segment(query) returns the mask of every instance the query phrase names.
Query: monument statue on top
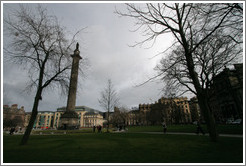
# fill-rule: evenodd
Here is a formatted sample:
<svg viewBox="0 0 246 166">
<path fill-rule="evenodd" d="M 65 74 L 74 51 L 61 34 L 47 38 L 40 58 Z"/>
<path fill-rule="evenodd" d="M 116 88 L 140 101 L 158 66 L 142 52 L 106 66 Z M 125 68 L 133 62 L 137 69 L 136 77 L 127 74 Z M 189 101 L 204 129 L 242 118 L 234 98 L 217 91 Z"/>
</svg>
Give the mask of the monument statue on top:
<svg viewBox="0 0 246 166">
<path fill-rule="evenodd" d="M 78 129 L 79 127 L 78 119 L 79 119 L 78 115 L 75 111 L 76 98 L 77 86 L 78 74 L 79 64 L 79 60 L 83 58 L 80 55 L 79 47 L 79 43 L 76 44 L 76 49 L 74 50 L 74 54 L 70 56 L 73 58 L 72 65 L 70 80 L 69 91 L 68 95 L 66 111 L 61 115 L 60 128 L 65 130 L 70 129 Z"/>
</svg>

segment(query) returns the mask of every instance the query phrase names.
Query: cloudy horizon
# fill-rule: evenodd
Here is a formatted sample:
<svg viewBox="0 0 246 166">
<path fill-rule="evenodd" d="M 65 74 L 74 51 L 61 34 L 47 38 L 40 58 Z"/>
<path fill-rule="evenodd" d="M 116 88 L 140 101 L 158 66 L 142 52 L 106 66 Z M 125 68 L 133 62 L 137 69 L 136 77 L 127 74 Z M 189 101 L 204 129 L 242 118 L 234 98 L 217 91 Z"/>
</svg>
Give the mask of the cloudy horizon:
<svg viewBox="0 0 246 166">
<path fill-rule="evenodd" d="M 80 54 L 82 58 L 87 60 L 88 67 L 83 68 L 85 75 L 79 74 L 79 85 L 77 92 L 76 106 L 86 106 L 97 110 L 104 111 L 100 106 L 98 100 L 100 97 L 100 93 L 105 87 L 108 79 L 111 79 L 115 89 L 117 91 L 120 101 L 120 105 L 128 108 L 135 107 L 142 103 L 152 103 L 158 100 L 162 95 L 162 84 L 160 80 L 156 80 L 145 84 L 139 87 L 135 86 L 142 83 L 157 74 L 154 68 L 163 56 L 163 55 L 154 56 L 167 48 L 172 44 L 173 38 L 170 34 L 164 35 L 157 40 L 153 47 L 148 48 L 151 44 L 140 47 L 128 47 L 143 39 L 140 32 L 130 32 L 135 28 L 133 19 L 121 17 L 114 13 L 116 8 L 123 11 L 126 7 L 121 3 L 45 3 L 41 5 L 47 7 L 48 13 L 57 17 L 61 25 L 67 28 L 68 31 L 75 32 L 82 28 L 87 27 L 85 31 L 81 33 L 80 37 L 78 41 L 80 45 Z M 3 59 L 3 104 L 18 104 L 18 107 L 24 106 L 26 112 L 30 112 L 32 108 L 35 91 L 29 93 L 23 92 L 28 81 L 27 71 L 14 64 L 8 62 Z M 43 99 L 40 102 L 38 111 L 56 111 L 57 108 L 66 106 L 67 96 L 61 96 L 59 91 L 47 91 L 42 95 Z M 18 4 L 4 3 L 3 8 L 3 15 L 7 16 L 11 9 L 18 8 Z M 7 44 L 8 38 L 3 30 L 3 45 Z M 33 7 L 37 4 L 31 2 L 28 6 Z"/>
</svg>

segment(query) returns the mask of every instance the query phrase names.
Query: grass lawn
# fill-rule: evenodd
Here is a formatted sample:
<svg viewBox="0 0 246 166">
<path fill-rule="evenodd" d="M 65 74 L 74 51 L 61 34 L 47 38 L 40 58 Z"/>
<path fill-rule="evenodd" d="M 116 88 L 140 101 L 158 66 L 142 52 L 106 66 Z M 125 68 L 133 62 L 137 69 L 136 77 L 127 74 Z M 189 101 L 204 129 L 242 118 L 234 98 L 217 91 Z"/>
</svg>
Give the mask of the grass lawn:
<svg viewBox="0 0 246 166">
<path fill-rule="evenodd" d="M 243 134 L 243 125 L 217 125 L 217 129 L 220 135 L 221 134 Z M 158 125 L 160 126 L 132 126 L 128 127 L 128 132 L 162 132 L 163 130 L 162 126 Z M 169 125 L 167 129 L 167 132 L 181 132 L 194 133 L 196 130 L 196 125 Z M 204 131 L 204 132 L 208 133 L 206 125 L 201 125 Z"/>
<path fill-rule="evenodd" d="M 243 163 L 243 138 L 234 138 L 220 137 L 219 142 L 215 143 L 209 141 L 209 137 L 205 136 L 177 135 L 152 134 L 136 133 L 82 133 L 78 134 L 54 135 L 31 135 L 28 144 L 24 146 L 18 145 L 22 135 L 7 135 L 3 136 L 3 162 L 6 163 Z"/>
</svg>

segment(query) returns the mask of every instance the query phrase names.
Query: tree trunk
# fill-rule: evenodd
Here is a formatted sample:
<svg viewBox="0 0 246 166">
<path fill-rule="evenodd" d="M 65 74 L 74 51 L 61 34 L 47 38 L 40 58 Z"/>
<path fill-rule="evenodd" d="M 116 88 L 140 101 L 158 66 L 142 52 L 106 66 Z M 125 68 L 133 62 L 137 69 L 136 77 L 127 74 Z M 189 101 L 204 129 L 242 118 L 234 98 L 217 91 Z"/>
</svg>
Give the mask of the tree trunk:
<svg viewBox="0 0 246 166">
<path fill-rule="evenodd" d="M 27 142 L 28 140 L 33 127 L 34 123 L 35 122 L 38 111 L 39 100 L 41 99 L 41 95 L 42 91 L 41 88 L 39 88 L 36 94 L 33 107 L 31 117 L 30 119 L 27 127 L 20 143 L 20 145 L 24 145 L 28 143 Z"/>
<path fill-rule="evenodd" d="M 193 81 L 193 83 L 197 93 L 198 102 L 201 110 L 203 112 L 209 134 L 211 141 L 216 142 L 218 139 L 218 133 L 217 133 L 215 121 L 214 116 L 209 106 L 209 101 L 208 94 L 207 96 L 205 90 L 202 89 L 196 73 L 194 70 L 193 65 L 191 65 L 191 68 L 188 67 L 190 75 Z"/>
<path fill-rule="evenodd" d="M 216 142 L 218 141 L 218 134 L 216 129 L 216 125 L 215 121 L 214 116 L 209 106 L 208 99 L 208 97 L 202 93 L 201 94 L 197 94 L 199 104 L 200 108 L 204 115 L 205 120 L 207 125 L 207 127 L 211 141 Z"/>
<path fill-rule="evenodd" d="M 109 111 L 108 109 L 107 120 L 107 132 L 109 132 Z"/>
<path fill-rule="evenodd" d="M 20 143 L 20 145 L 24 145 L 28 143 L 27 142 L 29 138 L 31 132 L 38 113 L 38 110 L 39 100 L 41 100 L 42 91 L 43 89 L 42 85 L 43 83 L 43 79 L 45 67 L 45 65 L 48 59 L 49 55 L 49 53 L 47 53 L 43 62 L 42 63 L 41 67 L 40 68 L 39 75 L 39 79 L 38 84 L 37 91 L 34 101 L 31 117 L 29 121 L 29 123 L 25 132 Z"/>
<path fill-rule="evenodd" d="M 191 78 L 193 82 L 193 84 L 196 90 L 197 94 L 198 101 L 200 108 L 203 113 L 204 114 L 208 130 L 211 141 L 215 142 L 218 140 L 218 136 L 215 123 L 214 117 L 209 106 L 208 97 L 206 94 L 204 89 L 202 89 L 198 76 L 195 70 L 193 58 L 191 50 L 188 48 L 190 48 L 188 43 L 186 39 L 182 28 L 180 24 L 180 29 L 181 29 L 180 33 L 183 44 L 183 47 L 185 51 L 185 55 L 187 66 L 189 71 L 189 75 Z"/>
</svg>

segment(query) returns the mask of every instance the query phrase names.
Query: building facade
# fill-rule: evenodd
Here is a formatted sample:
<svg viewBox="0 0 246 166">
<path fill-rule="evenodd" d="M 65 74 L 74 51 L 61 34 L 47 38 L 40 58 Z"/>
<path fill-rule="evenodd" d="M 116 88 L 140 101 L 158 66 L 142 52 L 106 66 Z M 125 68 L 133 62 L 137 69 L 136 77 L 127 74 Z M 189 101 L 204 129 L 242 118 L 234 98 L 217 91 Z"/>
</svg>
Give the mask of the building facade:
<svg viewBox="0 0 246 166">
<path fill-rule="evenodd" d="M 12 127 L 18 128 L 22 128 L 24 127 L 25 117 L 25 113 L 24 106 L 23 106 L 20 108 L 19 109 L 17 104 L 13 104 L 10 108 L 8 105 L 4 105 L 3 108 L 3 126 L 4 130 L 7 130 Z"/>
<path fill-rule="evenodd" d="M 76 106 L 75 108 L 75 112 L 78 114 L 79 120 L 78 118 L 79 126 L 80 128 L 87 127 L 93 127 L 95 124 L 95 126 L 100 125 L 102 126 L 105 120 L 104 120 L 102 115 L 101 115 L 100 111 L 84 106 Z M 65 112 L 66 107 L 62 107 L 57 109 L 57 112 L 54 113 L 54 119 L 53 128 L 59 128 L 61 126 L 60 122 L 60 118 L 63 113 Z"/>
<path fill-rule="evenodd" d="M 150 104 L 139 104 L 139 112 L 137 116 L 135 113 L 135 117 L 137 117 L 136 122 L 144 125 L 159 124 L 163 123 L 164 122 L 169 124 L 190 123 L 192 122 L 190 109 L 187 97 L 173 98 L 165 98 L 163 97 L 154 103 Z"/>
<path fill-rule="evenodd" d="M 168 119 L 171 123 L 188 123 L 192 122 L 190 108 L 189 104 L 188 99 L 187 97 L 173 98 L 163 98 L 162 96 L 162 98 L 158 100 L 158 104 L 159 103 L 165 106 L 166 109 L 167 107 L 168 112 L 166 112 Z"/>
<path fill-rule="evenodd" d="M 82 126 L 85 127 L 91 127 L 100 125 L 103 126 L 103 124 L 105 121 L 103 118 L 103 116 L 97 112 L 86 112 L 84 115 L 83 119 L 83 123 L 81 123 L 81 128 Z"/>
<path fill-rule="evenodd" d="M 132 109 L 130 112 L 129 110 L 127 124 L 125 125 L 128 125 L 133 126 L 131 125 L 135 126 L 133 125 L 138 125 L 140 120 L 139 119 L 139 110 L 137 109 Z"/>
<path fill-rule="evenodd" d="M 54 119 L 54 112 L 50 111 L 39 111 L 37 115 L 36 120 L 35 120 L 33 128 L 38 129 L 48 129 L 52 128 Z"/>
<path fill-rule="evenodd" d="M 228 119 L 239 119 L 237 118 L 243 119 L 243 64 L 234 64 L 234 69 L 224 68 L 224 70 L 220 73 L 214 77 L 212 86 L 211 87 L 210 96 L 211 94 L 210 101 L 210 106 L 213 111 L 216 121 L 220 122 L 224 122 Z"/>
<path fill-rule="evenodd" d="M 203 117 L 199 106 L 197 97 L 192 97 L 189 101 L 190 112 L 191 114 L 191 118 L 193 122 L 196 121 L 204 121 L 204 118 Z"/>
</svg>

